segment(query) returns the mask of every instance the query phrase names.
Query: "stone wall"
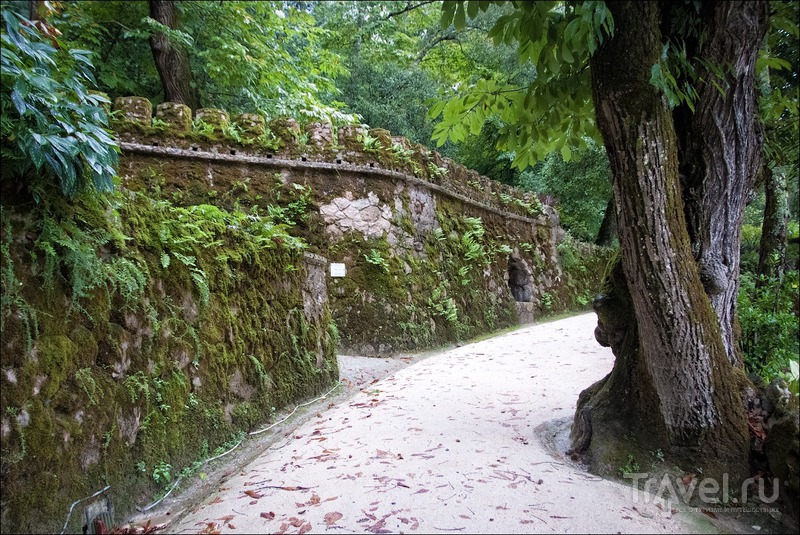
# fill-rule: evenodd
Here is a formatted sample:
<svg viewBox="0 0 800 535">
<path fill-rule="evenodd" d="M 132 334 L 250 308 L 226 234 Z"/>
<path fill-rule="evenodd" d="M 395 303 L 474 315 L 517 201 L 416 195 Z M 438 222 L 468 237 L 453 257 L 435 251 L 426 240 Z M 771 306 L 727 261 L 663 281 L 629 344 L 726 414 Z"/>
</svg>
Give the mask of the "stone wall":
<svg viewBox="0 0 800 535">
<path fill-rule="evenodd" d="M 609 251 L 561 243 L 563 235 L 556 211 L 534 195 L 493 181 L 429 150 L 383 130 L 352 126 L 336 128 L 322 123 L 302 126 L 287 118 L 256 122 L 252 114 L 229 121 L 227 113 L 202 111 L 199 116 L 215 118 L 208 124 L 149 123 L 138 110 L 148 106 L 132 98 L 116 102 L 121 116 L 116 124 L 123 150 L 121 172 L 124 188 L 154 192 L 186 205 L 208 202 L 245 210 L 280 205 L 283 217 L 291 211 L 291 232 L 309 242 L 310 250 L 346 267 L 345 277 L 327 277 L 331 308 L 341 336 L 340 352 L 378 355 L 454 342 L 588 303 L 598 290 Z M 567 248 L 573 262 L 565 267 L 561 254 Z"/>
<path fill-rule="evenodd" d="M 0 518 L 3 533 L 60 533 L 72 503 L 105 487 L 119 518 L 151 502 L 181 473 L 269 422 L 276 411 L 328 389 L 338 381 L 334 326 L 327 298 L 325 258 L 276 243 L 265 245 L 257 227 L 233 224 L 228 212 L 200 206 L 180 209 L 146 195 L 123 190 L 108 203 L 82 199 L 59 207 L 58 213 L 31 202 L 15 203 L 4 195 L 2 207 L 2 357 L 0 433 L 2 448 L 2 506 Z M 91 500 L 75 508 L 67 531 L 80 534 L 83 510 Z"/>
</svg>

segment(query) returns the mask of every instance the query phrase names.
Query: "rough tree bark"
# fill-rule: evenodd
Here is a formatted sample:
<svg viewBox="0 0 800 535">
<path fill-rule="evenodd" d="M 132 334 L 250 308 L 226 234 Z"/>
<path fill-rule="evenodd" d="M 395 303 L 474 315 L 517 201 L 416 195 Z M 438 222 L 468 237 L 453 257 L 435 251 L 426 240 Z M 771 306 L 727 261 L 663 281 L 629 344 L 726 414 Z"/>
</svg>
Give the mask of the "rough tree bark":
<svg viewBox="0 0 800 535">
<path fill-rule="evenodd" d="M 786 178 L 782 172 L 775 172 L 765 166 L 764 170 L 765 206 L 759 250 L 758 274 L 767 277 L 782 278 L 785 266 L 788 213 L 788 198 Z M 763 284 L 764 280 L 759 280 L 758 285 Z"/>
<path fill-rule="evenodd" d="M 702 24 L 708 29 L 707 42 L 700 52 L 710 63 L 721 67 L 725 71 L 724 94 L 711 83 L 699 86 L 699 98 L 688 129 L 680 128 L 678 133 L 688 136 L 685 153 L 680 156 L 685 165 L 687 183 L 692 193 L 688 197 L 696 202 L 687 203 L 687 210 L 693 214 L 687 218 L 691 225 L 692 247 L 701 272 L 701 279 L 718 317 L 728 358 L 736 366 L 742 366 L 742 359 L 737 347 L 738 319 L 736 306 L 739 287 L 741 229 L 747 197 L 761 169 L 763 154 L 763 141 L 758 119 L 757 94 L 755 83 L 755 65 L 766 30 L 767 1 L 718 1 L 703 3 Z M 699 76 L 707 80 L 714 78 L 714 73 L 700 71 Z"/>
<path fill-rule="evenodd" d="M 598 49 L 591 62 L 593 94 L 598 123 L 612 166 L 614 197 L 617 207 L 621 260 L 607 283 L 606 295 L 594 302 L 598 317 L 597 340 L 612 348 L 617 359 L 610 375 L 580 394 L 573 430 L 573 453 L 589 450 L 593 468 L 601 473 L 615 473 L 631 453 L 644 460 L 659 448 L 673 461 L 684 468 L 703 467 L 704 474 L 719 477 L 726 472 L 733 482 L 747 476 L 749 440 L 742 395 L 749 385 L 728 348 L 731 307 L 728 297 L 731 288 L 738 288 L 738 252 L 745 191 L 757 168 L 761 145 L 755 130 L 753 72 L 748 47 L 739 59 L 728 32 L 741 31 L 739 9 L 753 15 L 756 35 L 764 35 L 765 2 L 720 2 L 714 6 L 709 46 L 712 61 L 732 60 L 731 88 L 724 96 L 701 87 L 694 134 L 703 133 L 692 147 L 697 152 L 693 161 L 706 163 L 702 169 L 695 167 L 692 173 L 702 190 L 689 192 L 699 201 L 687 211 L 681 181 L 678 139 L 672 114 L 661 94 L 649 83 L 652 65 L 657 64 L 663 47 L 661 6 L 656 2 L 608 1 L 616 26 L 615 34 Z M 707 292 L 709 272 L 714 276 L 712 292 Z"/>
<path fill-rule="evenodd" d="M 154 59 L 164 92 L 164 100 L 168 102 L 177 102 L 187 105 L 194 111 L 200 107 L 198 92 L 193 86 L 193 79 L 188 54 L 185 49 L 175 43 L 163 32 L 156 32 L 150 38 L 150 44 Z M 179 24 L 179 14 L 174 0 L 149 0 L 150 17 L 171 29 L 177 29 Z"/>
<path fill-rule="evenodd" d="M 614 200 L 613 198 L 608 201 L 604 214 L 604 216 L 595 241 L 595 245 L 606 246 L 611 246 L 618 233 L 617 226 L 617 218 L 615 210 Z"/>
</svg>

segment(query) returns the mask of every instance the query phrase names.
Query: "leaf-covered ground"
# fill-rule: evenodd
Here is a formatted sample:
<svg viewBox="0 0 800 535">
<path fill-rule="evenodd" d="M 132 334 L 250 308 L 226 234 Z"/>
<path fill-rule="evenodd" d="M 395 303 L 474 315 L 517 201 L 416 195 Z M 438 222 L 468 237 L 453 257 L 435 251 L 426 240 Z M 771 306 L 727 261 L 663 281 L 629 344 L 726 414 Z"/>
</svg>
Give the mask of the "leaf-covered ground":
<svg viewBox="0 0 800 535">
<path fill-rule="evenodd" d="M 613 355 L 594 341 L 595 315 L 588 314 L 526 328 L 443 352 L 393 359 L 341 357 L 344 391 L 311 405 L 306 415 L 274 435 L 248 463 L 227 467 L 223 478 L 190 504 L 177 500 L 171 504 L 168 531 L 186 533 L 564 533 L 681 533 L 770 532 L 756 516 L 733 521 L 723 515 L 705 514 L 635 499 L 631 487 L 590 475 L 562 455 L 565 423 L 571 419 L 579 392 L 612 369 Z"/>
</svg>

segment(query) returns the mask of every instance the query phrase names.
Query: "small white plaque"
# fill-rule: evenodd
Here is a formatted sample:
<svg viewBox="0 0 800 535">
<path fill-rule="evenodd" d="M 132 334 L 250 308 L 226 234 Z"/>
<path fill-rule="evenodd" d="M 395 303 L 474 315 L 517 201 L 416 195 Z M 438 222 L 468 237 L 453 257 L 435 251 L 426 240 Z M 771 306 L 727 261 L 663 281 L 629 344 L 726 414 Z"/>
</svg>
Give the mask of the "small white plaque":
<svg viewBox="0 0 800 535">
<path fill-rule="evenodd" d="M 331 277 L 340 278 L 346 276 L 346 267 L 344 263 L 330 263 L 330 273 Z"/>
</svg>

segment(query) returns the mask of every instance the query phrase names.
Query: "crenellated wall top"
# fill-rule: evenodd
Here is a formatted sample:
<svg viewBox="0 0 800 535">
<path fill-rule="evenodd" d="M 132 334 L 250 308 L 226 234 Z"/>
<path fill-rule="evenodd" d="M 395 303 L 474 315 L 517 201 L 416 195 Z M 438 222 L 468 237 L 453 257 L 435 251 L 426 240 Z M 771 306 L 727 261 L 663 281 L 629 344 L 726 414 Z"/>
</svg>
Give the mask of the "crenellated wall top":
<svg viewBox="0 0 800 535">
<path fill-rule="evenodd" d="M 224 110 L 212 108 L 197 109 L 193 116 L 189 107 L 179 103 L 167 102 L 159 104 L 153 113 L 153 105 L 147 98 L 131 96 L 116 98 L 111 116 L 111 125 L 118 135 L 123 150 L 143 151 L 145 147 L 153 147 L 153 152 L 176 156 L 187 155 L 232 158 L 248 162 L 269 162 L 310 166 L 322 164 L 326 167 L 341 167 L 360 172 L 405 177 L 408 181 L 426 183 L 436 190 L 499 211 L 542 222 L 556 218 L 553 207 L 544 205 L 537 195 L 495 181 L 404 137 L 394 136 L 387 130 L 358 125 L 337 126 L 326 123 L 310 123 L 303 125 L 291 118 L 279 117 L 268 121 L 259 114 L 245 113 L 232 116 Z"/>
</svg>

